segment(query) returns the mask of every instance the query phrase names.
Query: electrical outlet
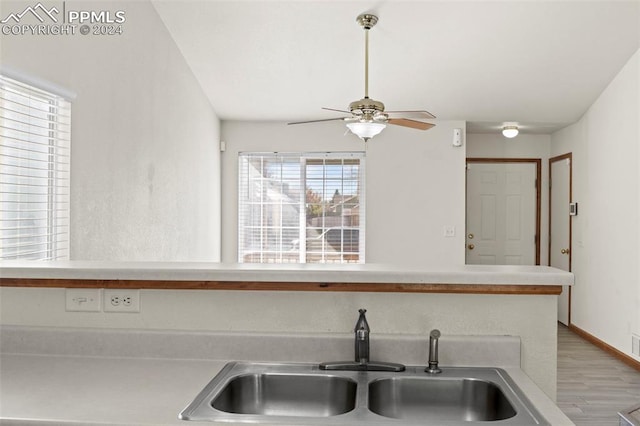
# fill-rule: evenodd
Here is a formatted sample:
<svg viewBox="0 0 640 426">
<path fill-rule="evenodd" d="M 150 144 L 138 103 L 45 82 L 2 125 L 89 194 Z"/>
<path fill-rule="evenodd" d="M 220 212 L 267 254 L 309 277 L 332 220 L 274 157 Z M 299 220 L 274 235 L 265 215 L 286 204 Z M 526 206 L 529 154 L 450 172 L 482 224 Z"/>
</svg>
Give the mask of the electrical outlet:
<svg viewBox="0 0 640 426">
<path fill-rule="evenodd" d="M 632 353 L 637 356 L 640 357 L 640 336 L 633 334 L 632 335 Z"/>
<path fill-rule="evenodd" d="M 69 312 L 101 312 L 101 289 L 84 289 L 80 288 L 76 289 L 65 289 L 65 309 Z"/>
<path fill-rule="evenodd" d="M 104 289 L 104 312 L 140 313 L 140 294 L 139 290 L 117 289 Z"/>
</svg>

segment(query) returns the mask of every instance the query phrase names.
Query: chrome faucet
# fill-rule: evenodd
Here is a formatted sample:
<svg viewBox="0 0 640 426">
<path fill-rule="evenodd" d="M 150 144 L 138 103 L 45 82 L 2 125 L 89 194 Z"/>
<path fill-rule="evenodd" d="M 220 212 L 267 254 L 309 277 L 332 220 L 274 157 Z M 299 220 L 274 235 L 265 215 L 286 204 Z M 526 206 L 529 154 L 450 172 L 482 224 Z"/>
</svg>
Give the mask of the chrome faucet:
<svg viewBox="0 0 640 426">
<path fill-rule="evenodd" d="M 365 314 L 367 309 L 359 309 L 359 318 L 354 328 L 355 338 L 355 361 L 363 365 L 367 364 L 369 362 L 370 352 L 370 338 L 369 340 L 370 329 Z"/>
<path fill-rule="evenodd" d="M 355 361 L 325 362 L 319 365 L 320 370 L 339 370 L 362 371 L 393 371 L 397 372 L 405 370 L 405 366 L 401 364 L 382 362 L 374 362 L 370 360 L 370 329 L 365 314 L 367 309 L 359 309 L 359 317 L 354 328 L 355 342 Z"/>
<path fill-rule="evenodd" d="M 440 330 L 434 329 L 430 332 L 429 343 L 429 354 L 428 367 L 425 368 L 425 372 L 432 374 L 438 374 L 443 371 L 438 367 L 438 341 L 441 335 Z"/>
</svg>

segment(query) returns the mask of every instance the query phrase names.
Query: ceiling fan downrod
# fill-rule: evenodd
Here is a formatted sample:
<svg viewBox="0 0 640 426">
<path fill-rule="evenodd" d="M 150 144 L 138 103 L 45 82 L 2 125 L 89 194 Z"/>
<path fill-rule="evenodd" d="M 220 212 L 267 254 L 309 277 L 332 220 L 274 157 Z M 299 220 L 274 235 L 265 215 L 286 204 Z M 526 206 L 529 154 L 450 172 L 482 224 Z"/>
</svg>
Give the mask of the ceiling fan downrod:
<svg viewBox="0 0 640 426">
<path fill-rule="evenodd" d="M 378 17 L 374 15 L 365 13 L 358 16 L 356 20 L 365 31 L 365 85 L 365 90 L 364 97 L 357 101 L 351 102 L 349 106 L 349 111 L 359 117 L 361 122 L 362 121 L 372 122 L 375 118 L 379 119 L 378 114 L 384 112 L 384 105 L 382 102 L 369 98 L 368 93 L 369 47 L 369 31 L 378 21 Z"/>
<path fill-rule="evenodd" d="M 368 79 L 369 57 L 369 30 L 375 26 L 378 21 L 378 17 L 374 15 L 370 14 L 360 14 L 355 20 L 362 26 L 365 31 L 365 94 L 364 98 L 367 99 L 368 97 Z"/>
</svg>

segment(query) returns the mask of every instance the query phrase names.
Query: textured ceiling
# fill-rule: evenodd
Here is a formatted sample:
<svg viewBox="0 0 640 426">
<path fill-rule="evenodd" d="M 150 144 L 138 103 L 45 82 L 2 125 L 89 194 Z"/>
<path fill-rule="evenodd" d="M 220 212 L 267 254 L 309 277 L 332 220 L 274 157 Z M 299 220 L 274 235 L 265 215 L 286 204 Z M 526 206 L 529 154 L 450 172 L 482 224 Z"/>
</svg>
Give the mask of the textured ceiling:
<svg viewBox="0 0 640 426">
<path fill-rule="evenodd" d="M 329 118 L 337 114 L 321 110 L 322 106 L 343 109 L 364 95 L 364 32 L 355 21 L 356 16 L 365 11 L 376 13 L 381 20 L 370 32 L 370 97 L 384 102 L 388 110 L 426 109 L 441 119 L 468 120 L 470 132 L 495 132 L 503 121 L 518 121 L 528 133 L 549 133 L 579 119 L 640 45 L 640 1 L 393 1 L 200 1 L 152 0 L 154 5 L 220 118 L 224 120 L 273 120 L 286 121 Z"/>
</svg>

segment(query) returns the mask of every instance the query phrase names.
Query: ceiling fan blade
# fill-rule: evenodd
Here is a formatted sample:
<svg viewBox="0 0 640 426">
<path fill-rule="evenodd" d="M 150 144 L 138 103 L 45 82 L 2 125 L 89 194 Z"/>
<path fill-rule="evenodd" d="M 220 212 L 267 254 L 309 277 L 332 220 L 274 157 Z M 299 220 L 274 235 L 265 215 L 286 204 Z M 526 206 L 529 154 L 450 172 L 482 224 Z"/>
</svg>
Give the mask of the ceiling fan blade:
<svg viewBox="0 0 640 426">
<path fill-rule="evenodd" d="M 403 118 L 392 119 L 394 118 L 388 120 L 388 123 L 391 124 L 407 127 L 422 130 L 427 130 L 435 126 L 435 124 L 427 123 L 419 121 Z"/>
<path fill-rule="evenodd" d="M 386 111 L 387 114 L 399 114 L 408 115 L 419 116 L 422 118 L 431 119 L 435 119 L 436 117 L 432 114 L 429 112 L 425 110 L 413 110 L 411 111 Z"/>
<path fill-rule="evenodd" d="M 315 120 L 304 121 L 296 122 L 291 122 L 286 124 L 290 125 L 305 124 L 309 123 L 322 122 L 332 121 L 341 120 L 345 120 L 351 117 L 338 117 L 336 118 L 323 119 Z"/>
<path fill-rule="evenodd" d="M 324 110 L 339 112 L 345 113 L 347 114 L 351 114 L 351 112 L 349 111 L 342 110 L 330 108 L 324 107 L 321 108 Z"/>
</svg>

